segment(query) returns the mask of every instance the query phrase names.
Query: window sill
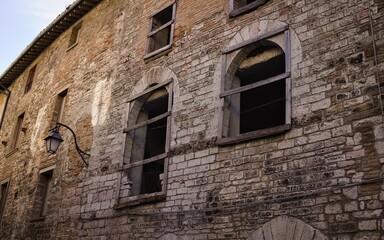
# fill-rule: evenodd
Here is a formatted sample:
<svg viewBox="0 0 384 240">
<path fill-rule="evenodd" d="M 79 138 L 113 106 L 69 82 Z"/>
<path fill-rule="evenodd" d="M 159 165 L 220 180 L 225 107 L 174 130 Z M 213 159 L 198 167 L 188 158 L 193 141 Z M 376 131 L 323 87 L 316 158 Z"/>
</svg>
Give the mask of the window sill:
<svg viewBox="0 0 384 240">
<path fill-rule="evenodd" d="M 159 49 L 152 52 L 148 53 L 144 56 L 144 59 L 146 62 L 150 60 L 153 60 L 159 57 L 163 56 L 167 54 L 171 51 L 172 44 L 169 44 Z"/>
<path fill-rule="evenodd" d="M 257 1 L 250 3 L 244 6 L 237 9 L 232 10 L 229 14 L 230 19 L 231 18 L 239 16 L 247 13 L 251 11 L 256 9 L 262 5 L 263 5 L 269 0 L 257 0 Z"/>
<path fill-rule="evenodd" d="M 41 217 L 37 217 L 30 220 L 30 222 L 34 222 L 43 221 L 45 220 L 45 216 L 39 216 Z"/>
<path fill-rule="evenodd" d="M 6 158 L 9 157 L 15 153 L 19 150 L 19 148 L 15 148 L 13 149 L 7 153 L 5 155 Z"/>
<path fill-rule="evenodd" d="M 65 51 L 68 52 L 78 45 L 77 41 L 76 43 L 75 43 L 69 47 L 67 47 L 69 48 Z"/>
<path fill-rule="evenodd" d="M 220 145 L 225 145 L 238 143 L 258 138 L 264 137 L 281 133 L 287 131 L 291 129 L 291 124 L 284 124 L 286 125 L 282 125 L 265 129 L 263 129 L 247 133 L 232 137 L 228 137 L 222 138 L 217 140 L 217 144 Z"/>
<path fill-rule="evenodd" d="M 157 193 L 147 194 L 138 196 L 130 197 L 129 197 L 128 201 L 121 203 L 116 204 L 112 207 L 116 210 L 139 205 L 144 204 L 153 203 L 157 202 L 164 201 L 166 196 L 164 192 L 159 192 Z"/>
</svg>

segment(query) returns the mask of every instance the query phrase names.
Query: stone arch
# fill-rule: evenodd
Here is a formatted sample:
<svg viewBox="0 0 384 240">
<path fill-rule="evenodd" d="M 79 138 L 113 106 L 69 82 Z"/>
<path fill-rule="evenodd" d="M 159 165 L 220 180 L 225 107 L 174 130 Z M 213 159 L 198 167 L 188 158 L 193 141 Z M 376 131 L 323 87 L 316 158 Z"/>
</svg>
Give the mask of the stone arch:
<svg viewBox="0 0 384 240">
<path fill-rule="evenodd" d="M 172 89 L 173 93 L 173 100 L 175 103 L 175 99 L 178 99 L 179 93 L 179 85 L 176 74 L 170 69 L 166 67 L 161 66 L 157 66 L 150 69 L 140 80 L 135 86 L 132 91 L 131 96 L 136 95 L 144 91 L 151 86 L 160 83 L 164 82 L 172 78 L 173 80 L 173 85 Z M 125 124 L 131 121 L 136 119 L 139 112 L 143 103 L 137 101 L 133 104 L 128 104 L 128 115 L 126 119 Z M 166 87 L 167 91 L 170 91 L 169 87 Z"/>
<path fill-rule="evenodd" d="M 288 216 L 279 216 L 266 223 L 250 235 L 246 240 L 283 240 L 287 239 L 294 240 L 327 240 L 328 238 L 322 233 L 308 224 L 296 218 Z"/>
<path fill-rule="evenodd" d="M 245 42 L 245 41 L 259 37 L 266 33 L 274 31 L 277 29 L 289 25 L 286 23 L 281 21 L 275 20 L 258 20 L 244 27 L 235 34 L 235 35 L 223 49 L 227 49 L 241 43 Z M 290 35 L 291 57 L 291 78 L 294 79 L 300 76 L 300 71 L 298 71 L 298 65 L 302 60 L 302 51 L 300 39 L 293 29 L 290 29 Z M 234 66 L 233 63 L 239 57 L 238 55 L 242 50 L 237 50 L 227 55 L 227 64 L 225 67 L 225 74 L 230 70 L 229 68 Z M 221 87 L 221 79 L 222 71 L 221 67 L 218 67 L 214 75 L 216 84 L 215 89 L 220 91 Z M 278 36 L 274 36 L 274 37 L 268 39 L 281 47 L 284 49 L 284 43 L 282 38 Z"/>
<path fill-rule="evenodd" d="M 145 73 L 145 74 L 135 86 L 132 91 L 131 96 L 138 94 L 142 92 L 151 85 L 165 81 L 171 78 L 173 79 L 173 86 L 174 98 L 178 97 L 179 95 L 179 85 L 178 80 L 176 75 L 170 68 L 162 66 L 155 66 Z"/>
</svg>

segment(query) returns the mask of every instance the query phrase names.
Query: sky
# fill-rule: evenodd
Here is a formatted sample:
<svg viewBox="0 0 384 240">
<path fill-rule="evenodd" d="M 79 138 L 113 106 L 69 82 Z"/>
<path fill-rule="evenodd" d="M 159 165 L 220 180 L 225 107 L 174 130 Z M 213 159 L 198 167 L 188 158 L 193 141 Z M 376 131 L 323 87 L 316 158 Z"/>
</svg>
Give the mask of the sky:
<svg viewBox="0 0 384 240">
<path fill-rule="evenodd" d="M 0 77 L 11 64 L 45 27 L 46 27 L 61 13 L 71 4 L 75 1 L 73 0 L 0 0 Z"/>
</svg>

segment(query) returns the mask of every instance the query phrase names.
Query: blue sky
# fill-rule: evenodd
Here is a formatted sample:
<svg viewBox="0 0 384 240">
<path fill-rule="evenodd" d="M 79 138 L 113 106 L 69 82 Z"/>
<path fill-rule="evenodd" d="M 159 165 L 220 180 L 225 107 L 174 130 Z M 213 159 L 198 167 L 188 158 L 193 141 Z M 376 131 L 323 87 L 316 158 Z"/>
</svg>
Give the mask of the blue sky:
<svg viewBox="0 0 384 240">
<path fill-rule="evenodd" d="M 67 6 L 74 2 L 74 0 L 1 0 L 0 15 L 0 74 L 1 76 L 4 72 L 11 64 L 45 27 L 49 25 L 59 14 L 65 10 Z"/>
</svg>

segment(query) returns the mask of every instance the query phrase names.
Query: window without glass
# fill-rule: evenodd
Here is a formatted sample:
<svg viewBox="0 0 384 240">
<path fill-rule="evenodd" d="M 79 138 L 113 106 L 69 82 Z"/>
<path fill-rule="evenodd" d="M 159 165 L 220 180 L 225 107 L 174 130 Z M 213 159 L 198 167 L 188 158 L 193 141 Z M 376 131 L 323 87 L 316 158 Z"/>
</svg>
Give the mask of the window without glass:
<svg viewBox="0 0 384 240">
<path fill-rule="evenodd" d="M 1 129 L 2 124 L 5 114 L 8 101 L 10 93 L 10 92 L 5 89 L 3 90 L 0 89 L 0 127 Z"/>
<path fill-rule="evenodd" d="M 12 142 L 11 149 L 14 149 L 18 147 L 21 141 L 22 135 L 23 126 L 24 118 L 24 113 L 22 113 L 18 118 L 16 124 L 16 126 L 14 132 L 14 136 Z"/>
<path fill-rule="evenodd" d="M 225 54 L 236 54 L 236 56 L 224 78 L 224 89 L 220 96 L 224 110 L 222 114 L 223 120 L 219 143 L 227 143 L 241 141 L 263 136 L 275 134 L 290 129 L 290 74 L 289 57 L 288 30 L 284 29 L 277 33 L 274 33 L 270 36 L 264 39 L 256 39 L 251 43 L 232 48 Z M 283 50 L 276 42 L 269 39 L 275 36 L 281 42 L 286 45 Z"/>
<path fill-rule="evenodd" d="M 130 99 L 131 110 L 127 128 L 123 131 L 126 133 L 126 143 L 124 159 L 124 167 L 130 182 L 132 183 L 130 196 L 146 195 L 157 193 L 165 193 L 166 168 L 167 164 L 168 142 L 169 129 L 172 98 L 170 93 L 171 85 L 169 81 L 167 87 L 163 84 L 158 84 L 150 88 L 143 93 L 135 97 Z"/>
<path fill-rule="evenodd" d="M 75 25 L 72 29 L 69 41 L 68 49 L 70 49 L 74 47 L 76 45 L 77 45 L 79 39 L 80 31 L 82 24 L 82 22 L 79 22 L 79 23 Z"/>
<path fill-rule="evenodd" d="M 175 11 L 175 2 L 173 4 L 161 10 L 157 13 L 151 18 L 150 23 L 147 44 L 146 51 L 147 55 L 144 57 L 147 58 L 156 55 L 156 54 L 165 50 L 171 47 L 173 36 L 174 29 Z"/>
<path fill-rule="evenodd" d="M 268 0 L 230 0 L 230 17 L 234 17 L 251 11 L 268 2 Z"/>
<path fill-rule="evenodd" d="M 40 212 L 38 216 L 43 217 L 47 215 L 48 206 L 48 202 L 52 187 L 52 180 L 53 170 L 51 170 L 40 174 L 40 179 L 37 191 L 38 191 L 37 196 L 38 194 L 37 199 L 40 204 Z"/>
<path fill-rule="evenodd" d="M 0 189 L 0 223 L 2 219 L 2 218 L 5 208 L 6 201 L 8 188 L 8 182 L 4 182 L 6 183 L 1 184 Z"/>
<path fill-rule="evenodd" d="M 25 88 L 25 93 L 27 93 L 32 87 L 32 85 L 34 78 L 36 70 L 36 65 L 32 67 L 29 72 Z"/>
<path fill-rule="evenodd" d="M 65 90 L 58 94 L 57 100 L 55 105 L 54 116 L 55 123 L 58 122 L 62 122 L 63 115 L 64 113 L 64 109 L 66 104 L 67 96 L 67 90 Z"/>
</svg>

